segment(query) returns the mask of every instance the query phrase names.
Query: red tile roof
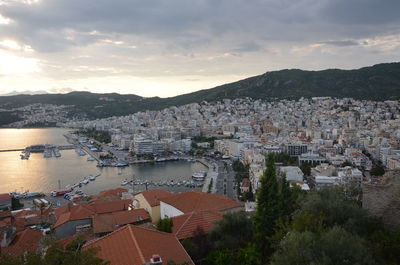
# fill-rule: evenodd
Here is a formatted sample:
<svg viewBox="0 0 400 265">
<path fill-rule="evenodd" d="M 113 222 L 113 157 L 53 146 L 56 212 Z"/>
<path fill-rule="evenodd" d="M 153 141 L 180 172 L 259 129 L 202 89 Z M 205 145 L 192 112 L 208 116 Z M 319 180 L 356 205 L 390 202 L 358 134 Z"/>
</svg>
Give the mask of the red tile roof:
<svg viewBox="0 0 400 265">
<path fill-rule="evenodd" d="M 99 214 L 104 213 L 109 213 L 117 211 L 128 210 L 128 209 L 132 202 L 132 201 L 128 199 L 126 200 L 118 200 L 106 202 L 96 203 L 91 203 L 90 205 L 95 212 Z"/>
<path fill-rule="evenodd" d="M 101 238 L 87 243 L 84 247 L 84 249 L 91 248 L 101 248 L 96 255 L 106 261 L 110 261 L 112 265 L 141 265 L 147 262 L 149 262 L 152 255 L 156 254 L 160 255 L 163 261 L 163 264 L 167 264 L 168 261 L 173 261 L 178 264 L 189 262 L 189 264 L 194 264 L 190 257 L 175 236 L 171 234 L 136 226 L 132 225 L 127 225 Z"/>
<path fill-rule="evenodd" d="M 227 197 L 222 195 L 206 193 L 199 191 L 191 191 L 177 194 L 164 198 L 159 200 L 168 204 L 185 213 L 189 213 L 195 211 L 202 211 L 209 210 L 222 211 L 240 207 L 243 207 L 243 203 L 237 202 Z"/>
<path fill-rule="evenodd" d="M 0 194 L 0 202 L 12 201 L 11 200 L 11 196 L 9 194 L 5 193 L 6 194 Z"/>
<path fill-rule="evenodd" d="M 187 214 L 175 217 L 172 218 L 173 222 L 172 232 L 176 235 L 176 237 L 180 240 L 187 238 L 192 238 L 195 234 L 195 233 L 198 228 L 202 229 L 206 234 L 212 229 L 215 222 L 222 219 L 223 213 L 216 211 L 205 211 L 203 212 L 194 212 Z"/>
<path fill-rule="evenodd" d="M 55 228 L 69 221 L 87 219 L 91 218 L 95 213 L 95 212 L 89 205 L 83 204 L 71 205 L 69 204 L 67 205 L 59 208 L 55 210 L 57 220 L 53 227 Z"/>
<path fill-rule="evenodd" d="M 143 209 L 136 209 L 134 210 L 117 212 L 97 215 L 93 216 L 93 233 L 100 233 L 111 232 L 123 225 L 136 223 L 150 220 L 149 214 Z"/>
<path fill-rule="evenodd" d="M 160 205 L 160 199 L 168 197 L 174 194 L 165 190 L 159 189 L 157 190 L 151 190 L 143 191 L 142 194 L 147 201 L 150 205 L 152 207 Z"/>
<path fill-rule="evenodd" d="M 120 211 L 128 210 L 129 205 L 131 204 L 131 200 L 115 200 L 117 201 L 101 202 L 97 202 L 89 204 L 81 204 L 73 205 L 69 204 L 65 206 L 59 208 L 55 210 L 56 215 L 57 219 L 56 223 L 54 225 L 55 228 L 69 221 L 87 219 L 91 218 L 96 214 L 110 213 Z"/>
<path fill-rule="evenodd" d="M 91 196 L 93 200 L 101 199 L 105 197 L 116 197 L 121 198 L 122 193 L 127 192 L 127 189 L 121 188 L 115 188 L 117 189 L 113 189 L 102 191 L 99 193 Z"/>
<path fill-rule="evenodd" d="M 10 217 L 12 215 L 10 211 L 0 211 L 0 218 L 6 217 Z"/>
<path fill-rule="evenodd" d="M 39 248 L 40 241 L 42 238 L 42 231 L 40 230 L 27 229 L 22 232 L 18 232 L 16 236 L 12 242 L 8 247 L 2 248 L 2 253 L 7 254 L 11 256 L 19 256 L 25 253 L 26 252 L 34 252 L 38 250 Z"/>
</svg>

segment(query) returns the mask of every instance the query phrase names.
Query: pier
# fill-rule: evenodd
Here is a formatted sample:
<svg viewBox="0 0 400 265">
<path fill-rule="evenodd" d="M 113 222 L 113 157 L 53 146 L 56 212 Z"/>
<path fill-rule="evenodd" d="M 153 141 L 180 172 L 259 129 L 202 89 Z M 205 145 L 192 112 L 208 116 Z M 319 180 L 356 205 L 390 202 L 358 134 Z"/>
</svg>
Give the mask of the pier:
<svg viewBox="0 0 400 265">
<path fill-rule="evenodd" d="M 26 149 L 6 149 L 4 150 L 0 150 L 0 152 L 14 152 L 19 151 L 23 151 Z"/>
<path fill-rule="evenodd" d="M 50 149 L 51 148 L 56 148 L 60 150 L 68 150 L 75 149 L 75 145 L 65 145 L 59 146 L 55 145 L 51 145 Z M 28 152 L 30 147 L 25 147 L 27 148 L 20 148 L 10 149 L 6 149 L 0 150 L 0 152 L 11 152 L 24 151 L 28 150 Z"/>
</svg>

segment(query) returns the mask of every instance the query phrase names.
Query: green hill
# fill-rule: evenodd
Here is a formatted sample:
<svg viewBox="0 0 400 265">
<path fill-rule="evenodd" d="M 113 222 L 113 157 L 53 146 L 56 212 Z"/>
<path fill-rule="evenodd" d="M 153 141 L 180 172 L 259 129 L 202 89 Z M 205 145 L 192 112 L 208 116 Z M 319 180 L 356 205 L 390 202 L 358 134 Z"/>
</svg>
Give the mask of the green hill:
<svg viewBox="0 0 400 265">
<path fill-rule="evenodd" d="M 73 92 L 65 94 L 21 95 L 0 97 L 0 109 L 8 109 L 34 103 L 62 104 L 75 106 L 70 112 L 71 117 L 84 114 L 90 119 L 124 115 L 144 110 L 158 110 L 166 107 L 204 101 L 214 101 L 226 98 L 252 97 L 258 99 L 297 99 L 301 97 L 327 96 L 336 97 L 351 97 L 357 99 L 384 100 L 393 99 L 400 99 L 400 63 L 385 63 L 353 70 L 347 70 L 331 69 L 319 71 L 307 71 L 294 69 L 268 72 L 264 74 L 213 88 L 169 98 L 145 98 L 134 95 L 122 95 L 114 93 L 106 94 L 98 94 L 86 92 Z"/>
</svg>

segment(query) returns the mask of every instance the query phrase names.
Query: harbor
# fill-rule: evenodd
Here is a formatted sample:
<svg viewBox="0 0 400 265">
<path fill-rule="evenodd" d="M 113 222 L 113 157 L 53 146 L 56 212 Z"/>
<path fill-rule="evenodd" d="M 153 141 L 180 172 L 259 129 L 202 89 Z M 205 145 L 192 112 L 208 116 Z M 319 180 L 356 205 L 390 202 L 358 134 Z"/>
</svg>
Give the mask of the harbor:
<svg viewBox="0 0 400 265">
<path fill-rule="evenodd" d="M 187 157 L 183 157 L 173 161 L 166 161 L 162 159 L 157 162 L 147 163 L 129 163 L 129 166 L 119 167 L 115 166 L 97 167 L 99 152 L 90 151 L 80 147 L 86 154 L 81 156 L 75 150 L 77 146 L 67 141 L 64 135 L 69 133 L 68 129 L 51 128 L 49 129 L 21 129 L 17 130 L 1 129 L 0 134 L 4 140 L 0 144 L 0 150 L 23 149 L 33 145 L 46 144 L 58 147 L 59 158 L 56 154 L 58 149 L 53 149 L 52 157 L 44 158 L 44 153 L 30 152 L 29 159 L 20 159 L 21 151 L 0 152 L 0 160 L 8 167 L 0 167 L 0 174 L 2 178 L 0 185 L 0 192 L 15 192 L 22 193 L 35 191 L 44 193 L 47 199 L 51 200 L 50 192 L 63 189 L 68 185 L 76 184 L 89 175 L 101 174 L 96 180 L 77 188 L 89 196 L 106 189 L 121 187 L 134 190 L 135 192 L 146 189 L 145 183 L 149 183 L 147 189 L 164 189 L 174 192 L 182 192 L 192 189 L 201 189 L 201 187 L 191 187 L 182 181 L 192 181 L 192 174 L 209 170 L 204 165 Z M 120 186 L 124 179 L 131 180 L 134 174 L 136 183 L 132 185 Z M 20 139 L 10 137 L 13 134 L 18 134 Z M 58 200 L 65 201 L 64 197 Z"/>
</svg>

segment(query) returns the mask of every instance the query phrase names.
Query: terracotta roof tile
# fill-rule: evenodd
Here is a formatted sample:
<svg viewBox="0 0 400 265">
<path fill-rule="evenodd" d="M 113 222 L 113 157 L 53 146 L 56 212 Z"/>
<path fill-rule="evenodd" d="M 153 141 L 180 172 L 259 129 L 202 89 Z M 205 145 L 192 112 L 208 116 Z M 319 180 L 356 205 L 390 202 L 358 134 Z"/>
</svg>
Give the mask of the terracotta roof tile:
<svg viewBox="0 0 400 265">
<path fill-rule="evenodd" d="M 149 221 L 150 217 L 148 213 L 143 209 L 134 209 L 136 210 L 124 211 L 116 212 L 97 215 L 93 216 L 93 233 L 100 233 L 111 232 L 123 225 L 136 223 L 138 222 Z"/>
<path fill-rule="evenodd" d="M 222 195 L 206 193 L 199 191 L 190 191 L 178 194 L 177 194 L 164 198 L 160 199 L 160 201 L 164 202 L 176 208 L 184 213 L 189 213 L 195 211 L 200 211 L 211 210 L 222 211 L 238 207 L 243 207 L 243 203 L 237 202 L 227 197 Z"/>
<path fill-rule="evenodd" d="M 189 264 L 194 264 L 191 259 L 177 239 L 173 234 L 165 233 L 145 228 L 132 225 L 127 225 L 101 238 L 88 243 L 84 247 L 84 249 L 91 248 L 101 248 L 96 255 L 106 261 L 110 261 L 112 265 L 141 265 L 147 262 L 149 262 L 152 255 L 156 254 L 160 255 L 163 261 L 163 264 L 167 264 L 168 261 L 173 261 L 179 264 L 185 262 L 189 262 Z"/>
<path fill-rule="evenodd" d="M 160 205 L 160 199 L 168 197 L 174 194 L 165 190 L 159 189 L 157 190 L 151 190 L 143 191 L 142 194 L 147 201 L 150 205 L 152 207 L 159 205 Z"/>
<path fill-rule="evenodd" d="M 100 214 L 103 213 L 109 213 L 117 211 L 128 210 L 128 209 L 132 202 L 132 201 L 128 199 L 126 200 L 119 200 L 111 201 L 107 202 L 95 203 L 90 204 L 90 205 L 96 213 Z"/>
<path fill-rule="evenodd" d="M 0 211 L 0 218 L 7 217 L 11 216 L 12 215 L 10 211 Z"/>
<path fill-rule="evenodd" d="M 53 227 L 57 227 L 69 221 L 77 220 L 86 219 L 92 218 L 95 214 L 100 214 L 116 212 L 121 211 L 128 210 L 130 203 L 131 205 L 131 200 L 117 200 L 115 201 L 101 202 L 97 202 L 89 204 L 66 205 L 55 210 L 57 220 Z"/>
<path fill-rule="evenodd" d="M 223 216 L 223 212 L 213 211 L 204 211 L 202 212 L 194 212 L 187 214 L 175 217 L 172 218 L 173 222 L 172 232 L 176 235 L 176 237 L 180 240 L 193 237 L 195 233 L 198 228 L 202 229 L 206 234 L 212 229 L 215 222 L 221 220 Z"/>
<path fill-rule="evenodd" d="M 38 250 L 40 241 L 42 238 L 42 231 L 40 230 L 27 229 L 22 232 L 17 233 L 17 235 L 9 246 L 2 249 L 2 252 L 11 256 L 19 256 L 26 252 L 26 251 L 30 252 L 34 252 Z"/>
<path fill-rule="evenodd" d="M 91 196 L 93 200 L 101 199 L 103 197 L 116 197 L 121 198 L 121 194 L 128 191 L 126 190 L 128 189 L 120 188 L 115 188 L 117 189 L 113 189 L 102 191 L 99 193 Z"/>
<path fill-rule="evenodd" d="M 4 194 L 0 194 L 0 202 L 12 201 L 11 200 L 11 196 L 9 194 L 5 193 Z"/>
</svg>

